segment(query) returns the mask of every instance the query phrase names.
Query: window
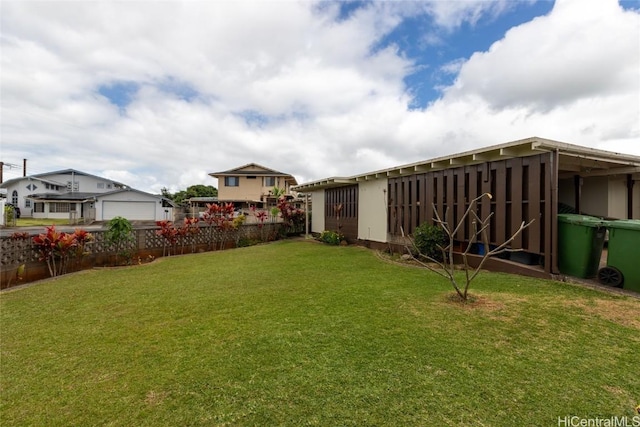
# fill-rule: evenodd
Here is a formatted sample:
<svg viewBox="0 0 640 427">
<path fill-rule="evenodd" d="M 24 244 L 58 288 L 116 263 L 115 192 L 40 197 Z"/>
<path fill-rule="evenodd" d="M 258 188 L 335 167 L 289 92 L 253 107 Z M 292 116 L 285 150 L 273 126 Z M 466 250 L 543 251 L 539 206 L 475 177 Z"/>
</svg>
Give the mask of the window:
<svg viewBox="0 0 640 427">
<path fill-rule="evenodd" d="M 31 208 L 31 201 L 30 199 L 26 199 L 25 202 L 25 207 L 27 208 Z"/>
<path fill-rule="evenodd" d="M 52 213 L 68 213 L 70 210 L 70 203 L 62 202 L 53 202 L 49 204 L 49 212 Z M 75 210 L 75 203 L 74 206 L 73 204 L 74 208 L 73 210 Z"/>
<path fill-rule="evenodd" d="M 73 183 L 73 187 L 72 188 L 72 183 L 71 181 L 67 181 L 67 191 L 79 191 L 79 183 L 78 181 L 74 181 Z"/>
<path fill-rule="evenodd" d="M 229 176 L 227 177 L 225 177 L 225 186 L 230 187 L 235 187 L 239 186 L 239 177 Z"/>
<path fill-rule="evenodd" d="M 272 187 L 276 186 L 276 177 L 264 177 L 264 187 Z"/>
<path fill-rule="evenodd" d="M 106 185 L 107 190 L 108 189 L 112 189 L 112 183 L 111 185 L 110 183 Z"/>
<path fill-rule="evenodd" d="M 105 187 L 105 183 L 101 182 L 98 182 L 97 184 L 97 188 L 100 189 L 104 189 Z"/>
<path fill-rule="evenodd" d="M 34 205 L 34 212 L 37 213 L 43 213 L 44 211 L 44 203 L 40 202 L 35 202 Z"/>
<path fill-rule="evenodd" d="M 50 184 L 46 183 L 45 182 L 45 187 L 46 189 L 50 189 Z"/>
<path fill-rule="evenodd" d="M 15 189 L 12 193 L 12 204 L 17 207 L 18 205 L 18 193 Z"/>
<path fill-rule="evenodd" d="M 254 176 L 247 176 L 247 179 L 251 179 L 254 180 L 258 177 Z"/>
</svg>

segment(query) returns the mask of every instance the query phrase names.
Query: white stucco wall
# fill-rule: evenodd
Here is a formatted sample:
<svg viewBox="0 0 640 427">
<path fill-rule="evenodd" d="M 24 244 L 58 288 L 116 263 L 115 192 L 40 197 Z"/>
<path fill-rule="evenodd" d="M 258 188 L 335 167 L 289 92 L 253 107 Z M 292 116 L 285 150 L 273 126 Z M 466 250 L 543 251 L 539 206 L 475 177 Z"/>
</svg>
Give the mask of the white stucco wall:
<svg viewBox="0 0 640 427">
<path fill-rule="evenodd" d="M 359 182 L 358 201 L 358 239 L 380 242 L 387 242 L 387 196 L 388 180 L 385 178 L 375 180 Z"/>
<path fill-rule="evenodd" d="M 324 190 L 319 190 L 311 193 L 312 212 L 311 231 L 313 233 L 320 233 L 325 230 L 324 206 L 325 204 L 325 195 Z"/>
<path fill-rule="evenodd" d="M 601 217 L 608 216 L 608 210 L 609 190 L 608 179 L 605 175 L 601 177 L 584 177 L 581 193 L 581 211 L 586 214 Z"/>
<path fill-rule="evenodd" d="M 626 219 L 628 211 L 627 206 L 627 193 L 626 176 L 617 176 L 609 178 L 608 183 L 608 217 L 623 219 Z"/>
<path fill-rule="evenodd" d="M 607 217 L 623 219 L 627 219 L 628 210 L 627 203 L 627 175 L 615 175 L 617 176 L 584 177 L 581 192 L 581 211 L 587 214 L 602 217 Z M 559 191 L 558 193 L 559 201 L 574 207 L 575 201 L 575 195 L 573 178 L 559 180 Z M 635 183 L 633 189 L 633 219 L 640 219 L 640 176 L 634 176 Z"/>
</svg>

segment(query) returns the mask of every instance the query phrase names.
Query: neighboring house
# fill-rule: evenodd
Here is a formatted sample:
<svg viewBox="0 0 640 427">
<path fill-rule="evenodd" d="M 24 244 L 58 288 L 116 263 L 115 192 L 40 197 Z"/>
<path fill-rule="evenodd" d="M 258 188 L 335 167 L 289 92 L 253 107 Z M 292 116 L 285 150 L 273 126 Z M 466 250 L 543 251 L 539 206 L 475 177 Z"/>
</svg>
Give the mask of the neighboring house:
<svg viewBox="0 0 640 427">
<path fill-rule="evenodd" d="M 72 169 L 51 172 L 12 179 L 0 184 L 0 188 L 6 188 L 9 202 L 20 208 L 23 217 L 44 218 L 55 218 L 75 220 L 84 220 L 84 222 L 109 220 L 119 215 L 130 220 L 142 220 L 153 221 L 173 218 L 173 207 L 170 201 L 162 197 L 139 191 L 119 182 Z"/>
<path fill-rule="evenodd" d="M 513 243 L 512 248 L 525 250 L 520 258 L 529 263 L 540 264 L 544 278 L 558 273 L 557 261 L 557 216 L 559 208 L 605 218 L 640 219 L 640 157 L 599 150 L 533 137 L 526 139 L 350 177 L 324 179 L 296 186 L 293 191 L 310 193 L 316 211 L 312 215 L 311 232 L 318 233 L 327 230 L 340 230 L 350 241 L 359 241 L 368 246 L 385 248 L 389 245 L 401 245 L 403 232 L 410 235 L 423 221 L 433 223 L 433 205 L 442 216 L 448 207 L 453 222 L 462 217 L 469 201 L 485 192 L 490 192 L 493 197 L 491 201 L 484 200 L 478 210 L 482 219 L 493 213 L 489 233 L 490 244 L 498 245 L 507 240 L 523 221 L 535 220 Z M 469 223 L 455 236 L 458 243 L 468 243 L 470 227 Z M 339 220 L 336 216 L 335 207 L 342 204 Z"/>
<path fill-rule="evenodd" d="M 239 209 L 246 209 L 251 207 L 264 208 L 275 206 L 277 199 L 273 192 L 275 188 L 282 189 L 285 196 L 289 199 L 293 198 L 291 187 L 298 184 L 296 179 L 291 175 L 273 170 L 254 163 L 252 163 L 226 171 L 211 173 L 209 175 L 218 179 L 218 203 L 232 202 Z"/>
</svg>

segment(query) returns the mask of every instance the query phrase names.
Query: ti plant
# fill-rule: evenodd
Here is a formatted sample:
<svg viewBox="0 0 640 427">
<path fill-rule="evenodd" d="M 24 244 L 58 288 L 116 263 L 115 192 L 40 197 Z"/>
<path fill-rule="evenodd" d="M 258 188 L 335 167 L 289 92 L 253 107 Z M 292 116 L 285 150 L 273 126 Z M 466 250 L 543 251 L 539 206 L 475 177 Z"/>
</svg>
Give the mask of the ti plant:
<svg viewBox="0 0 640 427">
<path fill-rule="evenodd" d="M 406 237 L 402 229 L 402 234 L 405 239 L 405 248 L 415 261 L 432 271 L 449 280 L 460 299 L 466 302 L 469 296 L 468 291 L 471 283 L 477 276 L 488 259 L 503 252 L 514 252 L 522 249 L 511 249 L 509 246 L 516 237 L 535 220 L 531 220 L 527 224 L 523 221 L 520 226 L 506 241 L 492 249 L 489 244 L 488 230 L 493 212 L 482 220 L 477 213 L 477 204 L 483 198 L 492 199 L 492 194 L 484 193 L 471 201 L 466 211 L 455 226 L 450 225 L 448 221 L 448 207 L 445 211 L 443 220 L 439 215 L 434 204 L 434 211 L 435 215 L 434 222 L 442 228 L 446 234 L 446 246 L 437 245 L 442 255 L 441 260 L 423 253 L 417 247 L 414 240 Z M 463 263 L 462 267 L 464 274 L 464 283 L 459 283 L 455 275 L 456 267 L 454 263 L 454 237 L 470 217 L 472 228 L 470 232 L 469 240 L 465 250 L 462 254 Z M 474 244 L 483 244 L 484 252 L 476 268 L 469 266 L 470 251 Z"/>
<path fill-rule="evenodd" d="M 304 210 L 297 208 L 290 203 L 285 197 L 281 197 L 278 201 L 278 205 L 277 206 L 279 210 L 285 226 L 292 232 L 298 230 L 299 227 L 305 223 L 305 214 Z"/>
<path fill-rule="evenodd" d="M 71 257 L 80 255 L 84 253 L 84 248 L 87 243 L 93 240 L 93 236 L 84 230 L 78 229 L 73 233 L 58 232 L 53 225 L 46 228 L 46 232 L 32 238 L 32 242 L 39 255 L 39 259 L 46 262 L 51 277 L 67 273 L 69 264 Z"/>
<path fill-rule="evenodd" d="M 261 241 L 263 242 L 265 241 L 264 236 L 264 229 L 265 221 L 266 221 L 268 217 L 268 213 L 266 211 L 262 210 L 257 210 L 255 206 L 253 204 L 250 208 L 251 213 L 254 215 L 257 221 L 261 236 Z"/>
<path fill-rule="evenodd" d="M 207 209 L 204 213 L 203 217 L 207 225 L 210 248 L 213 249 L 214 244 L 214 230 L 219 232 L 220 240 L 220 248 L 223 250 L 227 235 L 230 230 L 234 230 L 236 226 L 233 221 L 234 213 L 234 207 L 233 203 L 218 204 L 214 203 L 212 204 L 207 204 Z"/>
<path fill-rule="evenodd" d="M 163 238 L 163 256 L 171 256 L 171 248 L 175 247 L 178 239 L 178 231 L 173 225 L 172 221 L 166 220 L 156 221 L 156 225 L 161 228 L 155 233 Z"/>
<path fill-rule="evenodd" d="M 182 251 L 184 251 L 184 244 L 186 239 L 190 239 L 191 245 L 191 252 L 194 253 L 196 248 L 196 235 L 200 233 L 200 228 L 198 225 L 199 219 L 194 217 L 195 218 L 190 218 L 186 217 L 183 222 L 183 226 L 178 230 L 182 240 Z"/>
</svg>

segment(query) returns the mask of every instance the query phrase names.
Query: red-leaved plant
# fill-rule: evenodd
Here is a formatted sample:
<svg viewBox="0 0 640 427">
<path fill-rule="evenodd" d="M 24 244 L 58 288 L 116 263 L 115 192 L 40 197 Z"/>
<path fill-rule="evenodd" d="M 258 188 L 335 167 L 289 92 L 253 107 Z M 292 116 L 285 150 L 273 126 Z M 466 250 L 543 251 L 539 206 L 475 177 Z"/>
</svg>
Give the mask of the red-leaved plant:
<svg viewBox="0 0 640 427">
<path fill-rule="evenodd" d="M 163 237 L 163 256 L 171 256 L 171 248 L 175 246 L 178 238 L 178 231 L 173 225 L 172 221 L 166 220 L 156 221 L 156 225 L 160 227 L 160 229 L 156 231 L 156 234 Z"/>
<path fill-rule="evenodd" d="M 233 203 L 226 203 L 218 205 L 214 203 L 206 205 L 207 209 L 203 215 L 203 220 L 207 223 L 209 243 L 211 248 L 213 248 L 214 232 L 213 234 L 214 229 L 220 232 L 220 249 L 223 249 L 226 239 L 228 231 L 234 229 L 233 217 L 234 213 L 234 207 Z"/>
<path fill-rule="evenodd" d="M 268 217 L 268 213 L 264 210 L 257 210 L 254 204 L 250 208 L 251 213 L 255 216 L 258 222 L 258 227 L 260 231 L 261 235 L 261 241 L 265 242 L 264 241 L 264 229 L 263 231 L 264 224 Z"/>
<path fill-rule="evenodd" d="M 290 203 L 285 197 L 279 197 L 277 205 L 284 224 L 291 232 L 299 231 L 298 228 L 305 223 L 305 214 L 304 210 L 297 208 Z"/>
<path fill-rule="evenodd" d="M 73 233 L 58 232 L 53 225 L 46 228 L 46 232 L 32 238 L 32 242 L 39 255 L 39 259 L 46 262 L 51 277 L 67 273 L 70 257 L 81 255 L 84 251 L 85 244 L 94 239 L 93 236 L 84 230 L 78 229 Z"/>
</svg>

